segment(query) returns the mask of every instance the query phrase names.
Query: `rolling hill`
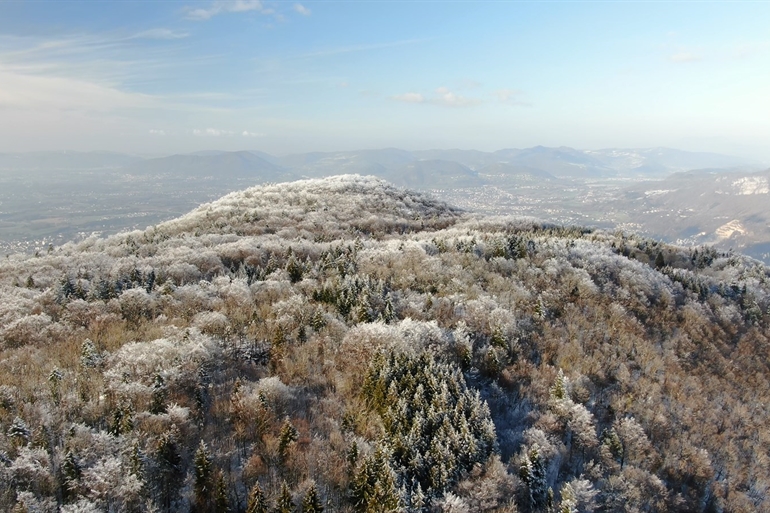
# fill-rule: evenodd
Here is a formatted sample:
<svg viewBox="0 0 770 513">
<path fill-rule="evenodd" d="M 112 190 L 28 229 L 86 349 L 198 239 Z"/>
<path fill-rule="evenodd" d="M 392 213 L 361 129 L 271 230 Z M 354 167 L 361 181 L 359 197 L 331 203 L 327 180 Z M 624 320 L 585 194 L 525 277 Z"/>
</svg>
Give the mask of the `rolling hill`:
<svg viewBox="0 0 770 513">
<path fill-rule="evenodd" d="M 334 511 L 748 511 L 768 509 L 770 397 L 770 269 L 754 260 L 704 247 L 686 249 L 633 235 L 466 213 L 424 194 L 396 187 L 373 177 L 341 176 L 248 188 L 207 203 L 178 218 L 140 230 L 66 244 L 36 256 L 16 255 L 0 260 L 0 509 L 36 511 L 262 511 L 276 507 Z"/>
</svg>

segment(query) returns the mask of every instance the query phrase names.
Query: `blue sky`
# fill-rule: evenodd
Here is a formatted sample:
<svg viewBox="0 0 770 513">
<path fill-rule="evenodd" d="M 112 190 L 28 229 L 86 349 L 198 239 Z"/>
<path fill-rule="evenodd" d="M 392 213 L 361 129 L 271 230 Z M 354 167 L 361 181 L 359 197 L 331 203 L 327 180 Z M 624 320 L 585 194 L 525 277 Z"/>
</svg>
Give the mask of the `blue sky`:
<svg viewBox="0 0 770 513">
<path fill-rule="evenodd" d="M 692 150 L 725 152 L 770 161 L 770 2 L 552 2 L 328 1 L 276 2 L 247 0 L 223 1 L 0 1 L 0 151 L 55 150 L 108 150 L 155 154 L 213 149 L 257 149 L 276 154 L 303 151 L 396 147 L 408 149 L 459 148 L 487 150 L 538 145 L 586 148 L 666 146 Z"/>
</svg>

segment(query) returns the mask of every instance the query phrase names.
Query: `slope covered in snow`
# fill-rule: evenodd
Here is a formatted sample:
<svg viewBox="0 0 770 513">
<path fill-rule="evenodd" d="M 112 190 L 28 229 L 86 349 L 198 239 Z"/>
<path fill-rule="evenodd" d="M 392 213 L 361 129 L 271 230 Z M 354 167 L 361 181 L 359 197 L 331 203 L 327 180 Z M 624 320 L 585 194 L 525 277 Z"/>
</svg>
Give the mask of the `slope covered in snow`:
<svg viewBox="0 0 770 513">
<path fill-rule="evenodd" d="M 770 394 L 770 269 L 755 261 L 704 247 L 688 250 L 633 236 L 464 213 L 434 199 L 369 177 L 345 176 L 249 188 L 208 203 L 177 219 L 144 230 L 67 244 L 35 257 L 16 255 L 0 261 L 0 509 L 39 511 L 213 511 L 322 505 L 326 511 L 539 511 L 548 506 L 571 511 L 732 511 L 766 509 L 769 463 L 756 455 L 769 452 Z"/>
</svg>

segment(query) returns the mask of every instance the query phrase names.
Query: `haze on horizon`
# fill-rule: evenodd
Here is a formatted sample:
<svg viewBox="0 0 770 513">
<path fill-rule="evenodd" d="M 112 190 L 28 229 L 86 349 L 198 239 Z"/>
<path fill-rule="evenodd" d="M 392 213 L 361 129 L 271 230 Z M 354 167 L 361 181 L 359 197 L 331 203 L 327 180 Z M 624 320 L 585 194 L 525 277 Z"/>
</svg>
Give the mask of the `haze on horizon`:
<svg viewBox="0 0 770 513">
<path fill-rule="evenodd" d="M 275 154 L 385 147 L 415 149 L 455 147 L 484 150 L 541 145 L 588 148 L 668 146 L 693 151 L 714 151 L 770 162 L 770 39 L 767 32 L 770 2 L 346 2 L 324 1 L 278 2 L 247 0 L 182 1 L 178 2 L 0 1 L 0 152 L 47 150 L 104 150 L 152 154 L 210 150 L 258 149 Z"/>
</svg>

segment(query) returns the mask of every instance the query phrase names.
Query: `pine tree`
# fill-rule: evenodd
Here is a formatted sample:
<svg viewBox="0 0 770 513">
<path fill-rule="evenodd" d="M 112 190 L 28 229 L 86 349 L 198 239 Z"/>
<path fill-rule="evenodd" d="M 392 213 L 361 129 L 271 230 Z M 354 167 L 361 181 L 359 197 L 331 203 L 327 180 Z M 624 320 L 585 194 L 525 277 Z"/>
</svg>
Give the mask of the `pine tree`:
<svg viewBox="0 0 770 513">
<path fill-rule="evenodd" d="M 378 447 L 374 453 L 366 458 L 351 482 L 351 490 L 354 502 L 355 511 L 363 513 L 379 513 L 397 511 L 400 505 L 400 499 L 396 484 L 396 475 L 390 467 L 383 449 Z"/>
<path fill-rule="evenodd" d="M 298 261 L 292 253 L 286 265 L 286 270 L 290 277 L 291 283 L 296 283 L 302 280 L 303 275 L 304 271 L 302 264 Z"/>
<path fill-rule="evenodd" d="M 390 295 L 388 295 L 387 299 L 386 297 L 384 308 L 380 316 L 381 320 L 387 324 L 393 322 L 396 318 L 395 310 Z"/>
<path fill-rule="evenodd" d="M 298 440 L 298 433 L 296 429 L 292 424 L 288 416 L 286 418 L 280 431 L 279 440 L 279 448 L 278 446 L 280 461 L 285 463 L 288 455 L 288 450 L 290 445 Z"/>
<path fill-rule="evenodd" d="M 74 499 L 77 495 L 77 490 L 82 474 L 82 468 L 78 459 L 72 451 L 68 449 L 63 459 L 61 467 L 62 493 L 64 500 Z"/>
<path fill-rule="evenodd" d="M 85 339 L 81 346 L 81 355 L 80 362 L 83 367 L 88 368 L 94 368 L 100 365 L 103 359 L 101 353 L 100 355 L 94 343 L 89 339 Z"/>
<path fill-rule="evenodd" d="M 529 493 L 529 500 L 531 508 L 536 510 L 543 507 L 548 501 L 548 491 L 545 462 L 539 453 L 537 446 L 530 448 L 529 453 L 525 456 L 519 471 L 519 475 L 522 480 L 527 486 Z"/>
<path fill-rule="evenodd" d="M 276 504 L 274 511 L 276 513 L 293 513 L 295 509 L 294 504 L 292 501 L 290 490 L 285 480 L 282 485 L 281 493 Z"/>
<path fill-rule="evenodd" d="M 311 321 L 311 325 L 316 332 L 318 332 L 326 326 L 326 321 L 324 317 L 321 308 L 315 310 L 314 314 Z"/>
<path fill-rule="evenodd" d="M 112 419 L 109 429 L 110 433 L 116 436 L 130 432 L 134 426 L 134 410 L 130 404 L 127 404 L 116 407 L 113 412 Z"/>
<path fill-rule="evenodd" d="M 214 490 L 214 513 L 226 513 L 230 510 L 227 484 L 224 478 L 224 474 L 220 470 L 216 474 Z"/>
<path fill-rule="evenodd" d="M 31 433 L 26 423 L 18 416 L 15 417 L 7 431 L 7 436 L 14 441 L 15 444 L 20 445 L 26 444 L 30 440 Z"/>
<path fill-rule="evenodd" d="M 210 500 L 213 489 L 213 469 L 210 452 L 202 439 L 195 453 L 193 462 L 194 468 L 194 500 L 195 510 L 201 512 L 210 510 Z"/>
<path fill-rule="evenodd" d="M 178 488 L 182 484 L 181 479 L 184 475 L 182 467 L 182 457 L 179 451 L 177 439 L 178 433 L 173 425 L 172 429 L 163 433 L 158 440 L 156 450 L 156 456 L 159 478 L 156 484 L 158 489 L 162 505 L 165 510 L 170 510 L 173 497 Z"/>
<path fill-rule="evenodd" d="M 302 505 L 302 513 L 323 513 L 323 506 L 322 506 L 316 485 L 313 483 L 308 490 L 303 500 Z"/>
<path fill-rule="evenodd" d="M 137 441 L 135 441 L 132 446 L 130 450 L 129 459 L 129 472 L 134 475 L 141 480 L 144 476 L 144 470 L 143 466 L 142 455 Z"/>
<path fill-rule="evenodd" d="M 60 384 L 63 378 L 63 374 L 58 368 L 54 368 L 49 375 L 48 379 L 49 387 L 54 404 L 58 406 L 61 399 Z"/>
<path fill-rule="evenodd" d="M 625 453 L 622 442 L 614 428 L 605 429 L 601 436 L 603 446 L 604 445 L 620 464 L 620 468 L 622 469 L 624 464 L 624 453 Z"/>
<path fill-rule="evenodd" d="M 166 413 L 167 409 L 166 402 L 167 391 L 163 377 L 158 372 L 155 376 L 153 387 L 151 402 L 149 410 L 151 414 L 159 414 Z"/>
<path fill-rule="evenodd" d="M 410 483 L 415 480 L 426 495 L 441 495 L 465 472 L 470 471 L 476 463 L 483 463 L 488 459 L 495 445 L 494 425 L 491 421 L 488 408 L 479 395 L 468 390 L 462 375 L 455 366 L 436 362 L 429 353 L 414 356 L 392 352 L 376 354 L 364 382 L 361 393 L 370 408 L 380 414 L 386 433 L 383 443 L 390 450 L 392 466 L 401 483 Z"/>
<path fill-rule="evenodd" d="M 265 496 L 258 482 L 252 487 L 252 488 L 249 494 L 246 513 L 268 513 L 269 510 Z"/>
<path fill-rule="evenodd" d="M 655 261 L 655 266 L 658 270 L 662 268 L 666 265 L 664 256 L 662 251 L 658 251 Z"/>
<path fill-rule="evenodd" d="M 555 381 L 553 385 L 550 389 L 550 395 L 552 399 L 559 400 L 565 399 L 567 396 L 567 381 L 562 370 L 559 368 L 559 372 Z"/>
</svg>

